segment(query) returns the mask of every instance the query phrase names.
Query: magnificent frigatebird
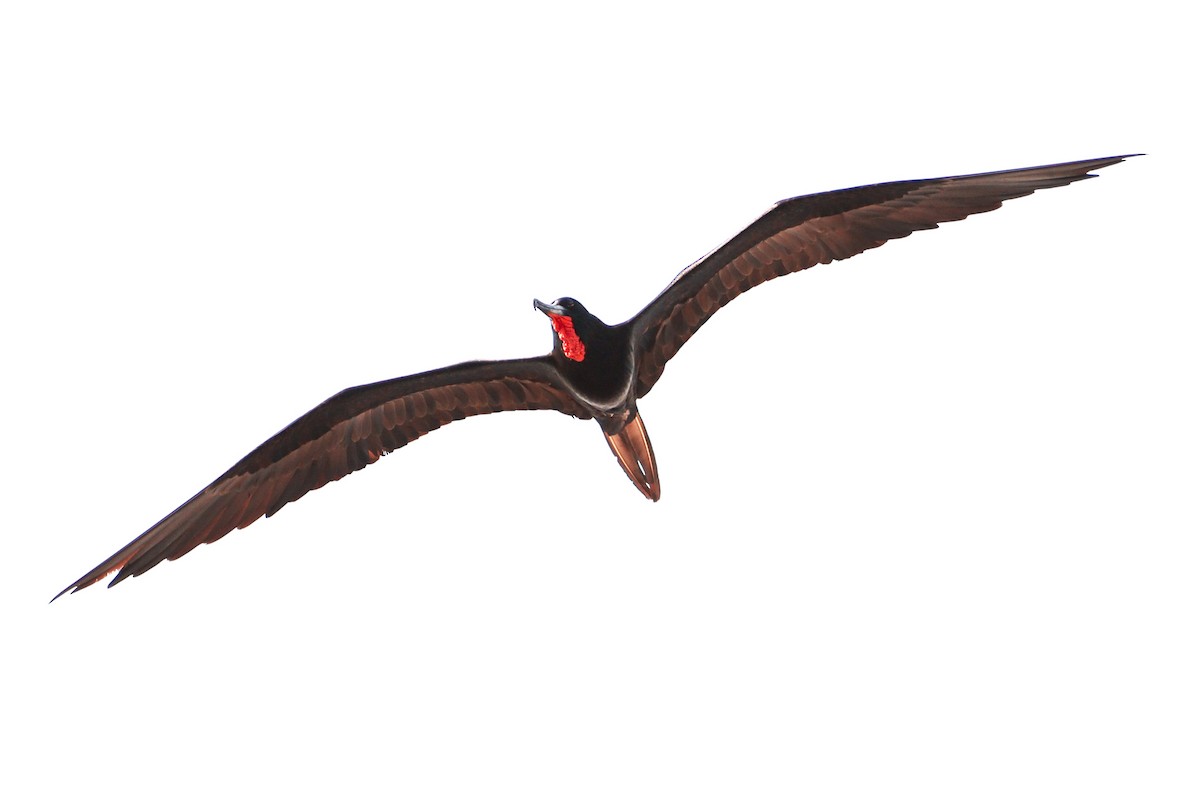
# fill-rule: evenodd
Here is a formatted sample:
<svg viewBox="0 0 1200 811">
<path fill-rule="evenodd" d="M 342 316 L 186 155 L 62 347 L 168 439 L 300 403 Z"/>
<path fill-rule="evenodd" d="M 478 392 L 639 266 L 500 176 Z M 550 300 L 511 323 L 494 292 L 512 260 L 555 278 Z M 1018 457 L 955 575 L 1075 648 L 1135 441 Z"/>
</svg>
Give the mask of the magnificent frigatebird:
<svg viewBox="0 0 1200 811">
<path fill-rule="evenodd" d="M 732 239 L 683 270 L 666 289 L 633 318 L 616 325 L 605 324 L 571 297 L 533 304 L 553 323 L 553 349 L 548 355 L 504 361 L 476 361 L 344 390 L 295 420 L 166 517 L 55 596 L 84 588 L 115 572 L 110 586 L 246 526 L 314 490 L 360 469 L 436 428 L 469 416 L 511 410 L 554 410 L 582 419 L 595 419 L 625 473 L 647 498 L 658 501 L 660 493 L 655 457 L 636 403 L 656 384 L 667 362 L 714 313 L 738 295 L 770 279 L 854 255 L 917 231 L 998 208 L 1004 201 L 1092 177 L 1092 172 L 1132 156 L 1125 155 L 1006 171 L 872 185 L 793 198 L 778 203 Z"/>
</svg>

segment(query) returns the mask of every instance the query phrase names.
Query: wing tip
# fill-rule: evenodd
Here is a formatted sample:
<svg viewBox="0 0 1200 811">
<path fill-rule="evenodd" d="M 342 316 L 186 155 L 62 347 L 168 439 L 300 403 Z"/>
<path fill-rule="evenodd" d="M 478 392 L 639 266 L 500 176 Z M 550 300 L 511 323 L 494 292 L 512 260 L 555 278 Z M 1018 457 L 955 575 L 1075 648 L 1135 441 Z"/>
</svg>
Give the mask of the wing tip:
<svg viewBox="0 0 1200 811">
<path fill-rule="evenodd" d="M 55 595 L 49 602 L 51 604 L 68 593 L 73 594 L 103 579 L 103 576 L 95 579 L 90 579 L 85 577 L 72 583 Z"/>
<path fill-rule="evenodd" d="M 101 567 L 97 567 L 69 585 L 53 597 L 49 602 L 52 603 L 68 593 L 73 594 L 99 582 L 112 575 L 116 575 L 106 586 L 110 588 L 127 577 L 136 573 L 128 567 L 129 559 L 115 564 L 110 564 L 107 560 Z"/>
<path fill-rule="evenodd" d="M 1104 158 L 1100 158 L 1079 162 L 1089 164 L 1087 171 L 1086 177 L 1097 177 L 1091 172 L 1123 162 L 1128 159 L 1135 157 L 1145 156 L 1146 153 L 1129 153 L 1127 154 L 1117 155 Z"/>
</svg>

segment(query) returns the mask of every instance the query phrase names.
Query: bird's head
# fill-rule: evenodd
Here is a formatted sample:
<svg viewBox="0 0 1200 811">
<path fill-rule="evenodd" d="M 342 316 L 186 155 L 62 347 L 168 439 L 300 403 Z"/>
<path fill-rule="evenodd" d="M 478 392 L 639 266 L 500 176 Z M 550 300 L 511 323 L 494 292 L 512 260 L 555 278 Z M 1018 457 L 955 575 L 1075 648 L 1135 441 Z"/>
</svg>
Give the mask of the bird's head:
<svg viewBox="0 0 1200 811">
<path fill-rule="evenodd" d="M 549 305 L 534 298 L 533 304 L 535 308 L 549 317 L 552 323 L 554 334 L 554 354 L 560 354 L 573 362 L 581 362 L 585 359 L 591 337 L 598 334 L 605 325 L 594 316 L 579 302 L 572 298 L 566 297 L 557 299 Z"/>
</svg>

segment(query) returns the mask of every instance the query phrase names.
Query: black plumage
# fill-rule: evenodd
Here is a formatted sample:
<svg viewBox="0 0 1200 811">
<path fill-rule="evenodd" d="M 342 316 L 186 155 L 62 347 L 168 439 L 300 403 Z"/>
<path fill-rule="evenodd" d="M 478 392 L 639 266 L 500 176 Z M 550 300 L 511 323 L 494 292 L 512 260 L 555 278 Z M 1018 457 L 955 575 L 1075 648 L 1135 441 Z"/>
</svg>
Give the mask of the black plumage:
<svg viewBox="0 0 1200 811">
<path fill-rule="evenodd" d="M 548 355 L 516 360 L 468 362 L 415 375 L 347 389 L 314 408 L 259 446 L 191 499 L 55 596 L 87 587 L 116 571 L 110 586 L 272 514 L 308 492 L 362 468 L 434 429 L 468 416 L 511 410 L 553 410 L 582 419 L 595 419 L 626 474 L 643 494 L 656 501 L 660 494 L 655 458 L 636 403 L 654 387 L 668 362 L 707 319 L 736 296 L 772 278 L 848 257 L 917 231 L 997 208 L 1007 200 L 1092 177 L 1091 172 L 1122 161 L 1127 155 L 998 172 L 873 185 L 793 198 L 779 203 L 723 245 L 685 269 L 636 316 L 620 324 L 608 326 L 570 297 L 534 305 L 553 321 L 553 348 Z"/>
</svg>

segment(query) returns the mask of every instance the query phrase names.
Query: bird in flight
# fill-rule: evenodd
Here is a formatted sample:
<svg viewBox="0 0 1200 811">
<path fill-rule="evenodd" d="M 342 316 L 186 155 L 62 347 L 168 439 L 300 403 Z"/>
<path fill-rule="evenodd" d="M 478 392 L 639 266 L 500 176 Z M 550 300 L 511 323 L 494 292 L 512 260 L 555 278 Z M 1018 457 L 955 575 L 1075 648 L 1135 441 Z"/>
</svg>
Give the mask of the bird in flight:
<svg viewBox="0 0 1200 811">
<path fill-rule="evenodd" d="M 608 326 L 572 297 L 532 303 L 551 320 L 554 344 L 549 354 L 521 359 L 470 362 L 348 389 L 328 399 L 274 435 L 181 506 L 55 596 L 83 589 L 116 572 L 109 587 L 272 514 L 309 492 L 360 469 L 429 432 L 456 420 L 481 414 L 519 410 L 554 410 L 583 420 L 595 419 L 624 472 L 643 495 L 657 502 L 661 493 L 654 454 L 636 403 L 654 388 L 668 361 L 714 313 L 742 293 L 770 279 L 855 255 L 918 231 L 998 208 L 1003 201 L 1082 180 L 1132 154 L 1005 171 L 879 184 L 792 198 L 778 203 L 741 232 L 679 273 L 664 291 L 628 321 Z"/>
</svg>

